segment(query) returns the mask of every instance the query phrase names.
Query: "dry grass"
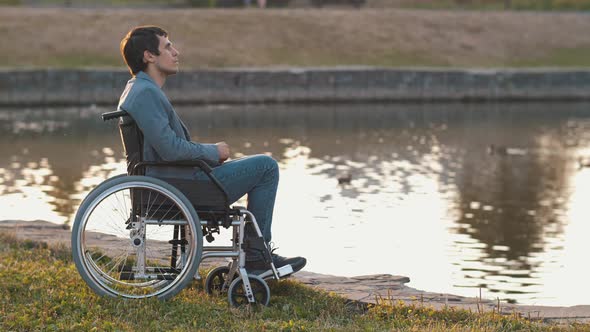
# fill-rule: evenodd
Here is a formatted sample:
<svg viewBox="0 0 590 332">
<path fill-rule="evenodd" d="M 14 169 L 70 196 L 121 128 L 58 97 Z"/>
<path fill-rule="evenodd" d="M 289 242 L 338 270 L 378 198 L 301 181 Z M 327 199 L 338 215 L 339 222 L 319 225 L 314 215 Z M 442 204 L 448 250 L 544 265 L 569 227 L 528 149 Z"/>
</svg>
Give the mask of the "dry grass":
<svg viewBox="0 0 590 332">
<path fill-rule="evenodd" d="M 550 67 L 555 54 L 570 50 L 576 54 L 571 64 L 581 66 L 590 64 L 590 29 L 590 20 L 586 14 L 566 13 L 435 11 L 417 10 L 375 9 L 352 10 L 341 8 L 318 10 L 293 9 L 283 10 L 269 10 L 113 9 L 13 8 L 5 7 L 0 12 L 0 32 L 4 39 L 0 46 L 0 65 L 10 67 L 45 66 L 66 67 L 95 66 L 122 66 L 118 49 L 119 40 L 133 25 L 154 24 L 162 26 L 171 32 L 171 38 L 181 52 L 182 67 L 276 66 L 281 65 L 312 66 L 333 65 L 422 66 L 451 66 L 470 67 L 507 66 L 524 63 Z"/>
</svg>

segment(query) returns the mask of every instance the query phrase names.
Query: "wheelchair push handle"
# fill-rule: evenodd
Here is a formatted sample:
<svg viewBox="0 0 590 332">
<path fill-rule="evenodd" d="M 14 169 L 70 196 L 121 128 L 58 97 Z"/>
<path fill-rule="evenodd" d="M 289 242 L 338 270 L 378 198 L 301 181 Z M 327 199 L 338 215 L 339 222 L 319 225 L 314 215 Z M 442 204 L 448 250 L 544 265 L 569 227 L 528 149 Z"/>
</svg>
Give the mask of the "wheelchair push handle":
<svg viewBox="0 0 590 332">
<path fill-rule="evenodd" d="M 114 119 L 118 118 L 122 116 L 126 116 L 129 114 L 124 110 L 116 110 L 118 111 L 106 112 L 108 113 L 103 113 L 102 116 L 103 121 L 111 120 Z"/>
</svg>

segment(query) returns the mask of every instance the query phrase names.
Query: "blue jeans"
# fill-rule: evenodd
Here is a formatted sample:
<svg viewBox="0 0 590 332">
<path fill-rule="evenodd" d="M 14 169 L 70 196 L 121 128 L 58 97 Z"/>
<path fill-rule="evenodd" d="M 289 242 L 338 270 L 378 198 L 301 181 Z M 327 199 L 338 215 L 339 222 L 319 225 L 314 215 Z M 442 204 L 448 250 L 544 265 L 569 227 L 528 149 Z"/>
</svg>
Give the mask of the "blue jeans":
<svg viewBox="0 0 590 332">
<path fill-rule="evenodd" d="M 253 213 L 266 243 L 271 242 L 271 228 L 273 211 L 277 190 L 279 178 L 279 170 L 277 162 L 271 157 L 264 155 L 255 155 L 229 161 L 213 169 L 213 175 L 221 182 L 228 194 L 231 205 L 244 195 L 248 194 L 248 200 L 247 209 Z M 201 179 L 206 179 L 206 175 L 200 172 L 198 175 Z"/>
</svg>

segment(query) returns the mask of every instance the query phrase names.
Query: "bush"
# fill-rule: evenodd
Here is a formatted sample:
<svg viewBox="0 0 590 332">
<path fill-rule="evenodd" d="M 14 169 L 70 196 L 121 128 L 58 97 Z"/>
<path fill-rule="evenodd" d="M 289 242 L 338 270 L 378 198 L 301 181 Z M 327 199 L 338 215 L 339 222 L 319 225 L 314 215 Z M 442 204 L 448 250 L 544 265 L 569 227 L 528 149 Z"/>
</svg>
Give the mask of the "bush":
<svg viewBox="0 0 590 332">
<path fill-rule="evenodd" d="M 240 8 L 244 6 L 244 0 L 188 0 L 188 4 L 193 7 L 206 8 Z M 285 7 L 289 4 L 290 0 L 267 0 L 267 7 Z M 256 4 L 256 0 L 249 1 L 253 4 Z"/>
<path fill-rule="evenodd" d="M 542 10 L 546 11 L 555 10 L 590 10 L 590 0 L 419 0 L 409 0 L 402 2 L 403 7 L 438 9 L 442 8 L 447 9 L 454 9 L 458 8 L 467 9 L 503 9 L 526 10 Z M 315 1 L 326 1 L 324 0 L 312 0 Z"/>
<path fill-rule="evenodd" d="M 322 7 L 323 5 L 334 4 L 342 4 L 351 5 L 356 7 L 360 7 L 366 3 L 366 0 L 310 0 L 313 6 L 318 7 Z"/>
<path fill-rule="evenodd" d="M 511 8 L 516 9 L 548 10 L 590 10 L 590 0 L 512 0 L 512 4 Z"/>
</svg>

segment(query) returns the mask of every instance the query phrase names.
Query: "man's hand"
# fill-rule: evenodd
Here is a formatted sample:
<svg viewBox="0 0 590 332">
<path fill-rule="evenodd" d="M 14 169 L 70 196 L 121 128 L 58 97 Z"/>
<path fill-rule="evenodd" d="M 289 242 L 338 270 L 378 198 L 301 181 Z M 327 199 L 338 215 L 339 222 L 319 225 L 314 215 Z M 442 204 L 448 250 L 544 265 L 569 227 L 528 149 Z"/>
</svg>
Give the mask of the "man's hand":
<svg viewBox="0 0 590 332">
<path fill-rule="evenodd" d="M 228 159 L 230 155 L 230 150 L 229 145 L 225 142 L 218 142 L 216 144 L 219 156 L 219 162 L 222 163 Z"/>
</svg>

